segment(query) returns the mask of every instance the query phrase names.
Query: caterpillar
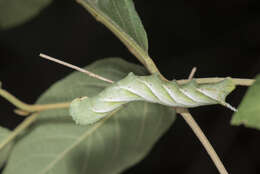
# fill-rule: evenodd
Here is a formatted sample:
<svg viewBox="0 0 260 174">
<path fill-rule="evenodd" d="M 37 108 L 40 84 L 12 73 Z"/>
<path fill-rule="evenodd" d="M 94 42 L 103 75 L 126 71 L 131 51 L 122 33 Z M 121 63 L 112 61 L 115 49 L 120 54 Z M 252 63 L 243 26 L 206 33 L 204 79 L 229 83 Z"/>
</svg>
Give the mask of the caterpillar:
<svg viewBox="0 0 260 174">
<path fill-rule="evenodd" d="M 234 111 L 237 110 L 225 101 L 226 96 L 235 89 L 235 86 L 230 78 L 227 78 L 217 83 L 203 84 L 198 84 L 194 79 L 183 85 L 179 85 L 176 81 L 165 81 L 157 74 L 146 76 L 137 76 L 130 72 L 126 77 L 106 88 L 96 96 L 90 98 L 84 97 L 74 99 L 70 106 L 70 114 L 77 124 L 85 125 L 94 123 L 110 114 L 121 106 L 129 102 L 138 101 L 143 101 L 160 104 L 171 107 L 180 107 L 191 108 L 206 105 L 220 104 Z"/>
</svg>

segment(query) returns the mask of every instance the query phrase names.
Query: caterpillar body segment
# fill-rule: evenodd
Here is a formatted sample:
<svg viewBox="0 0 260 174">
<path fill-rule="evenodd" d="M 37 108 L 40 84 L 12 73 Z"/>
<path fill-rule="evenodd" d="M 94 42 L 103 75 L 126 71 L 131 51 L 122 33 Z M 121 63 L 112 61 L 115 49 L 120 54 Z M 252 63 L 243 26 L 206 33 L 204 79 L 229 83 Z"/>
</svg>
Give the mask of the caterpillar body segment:
<svg viewBox="0 0 260 174">
<path fill-rule="evenodd" d="M 235 109 L 224 101 L 227 95 L 234 90 L 235 86 L 230 78 L 226 78 L 226 79 L 217 83 L 206 84 L 198 85 L 195 80 L 192 80 L 186 84 L 182 85 L 178 85 L 176 81 L 166 81 L 160 78 L 159 74 L 155 74 L 148 76 L 137 76 L 129 72 L 128 76 L 106 88 L 96 96 L 89 98 L 78 98 L 72 101 L 70 108 L 70 113 L 76 123 L 84 125 L 93 123 L 107 116 L 121 106 L 129 102 L 136 101 L 143 101 L 160 104 L 172 107 L 182 107 L 189 108 L 207 105 L 220 104 L 235 111 Z"/>
</svg>

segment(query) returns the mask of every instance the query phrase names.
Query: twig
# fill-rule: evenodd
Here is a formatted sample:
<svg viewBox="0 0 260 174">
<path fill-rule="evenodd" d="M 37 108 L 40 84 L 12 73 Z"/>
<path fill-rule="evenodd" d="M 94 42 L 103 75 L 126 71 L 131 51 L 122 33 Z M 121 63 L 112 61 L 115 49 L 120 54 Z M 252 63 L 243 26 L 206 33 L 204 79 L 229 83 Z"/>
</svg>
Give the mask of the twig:
<svg viewBox="0 0 260 174">
<path fill-rule="evenodd" d="M 22 110 L 30 113 L 38 111 L 48 110 L 50 109 L 65 108 L 69 106 L 70 102 L 61 103 L 47 104 L 38 105 L 38 104 L 33 105 L 27 104 L 23 102 L 11 94 L 7 91 L 3 89 L 0 88 L 0 96 L 1 96 L 14 105 L 18 108 Z"/>
<path fill-rule="evenodd" d="M 109 83 L 113 83 L 113 81 L 109 79 L 108 79 L 96 74 L 84 69 L 80 68 L 76 66 L 65 62 L 49 56 L 41 53 L 39 56 L 48 60 L 55 62 L 59 64 L 61 64 L 68 67 L 78 71 L 86 74 L 97 79 L 99 79 L 103 81 L 105 81 Z"/>
<path fill-rule="evenodd" d="M 33 105 L 27 104 L 23 102 L 11 94 L 7 91 L 3 89 L 0 89 L 0 96 L 1 96 L 14 105 L 18 108 L 21 109 L 16 112 L 17 113 L 21 113 L 23 116 L 23 112 L 25 114 L 27 112 L 31 113 L 33 112 L 46 110 L 53 109 L 61 108 L 65 108 L 69 106 L 70 102 L 59 103 L 49 104 L 44 104 L 40 105 L 37 104 Z M 21 110 L 23 111 L 20 111 Z"/>
<path fill-rule="evenodd" d="M 38 114 L 39 113 L 35 113 L 33 114 L 29 117 L 28 117 L 20 124 L 14 129 L 6 139 L 3 139 L 5 140 L 1 142 L 0 146 L 0 150 L 5 147 L 8 143 L 15 139 L 19 133 L 20 133 L 24 130 L 30 125 L 34 122 Z"/>
<path fill-rule="evenodd" d="M 186 122 L 190 127 L 193 131 L 197 137 L 203 145 L 209 155 L 214 163 L 220 174 L 228 174 L 228 173 L 220 159 L 214 149 L 205 135 L 196 122 L 193 118 L 192 116 L 187 109 L 180 110 L 178 107 L 178 113 L 182 115 L 182 116 Z"/>
<path fill-rule="evenodd" d="M 241 86 L 250 86 L 256 81 L 253 79 L 247 79 L 235 78 L 231 78 L 231 79 L 234 83 L 235 84 Z M 200 84 L 209 83 L 215 83 L 223 80 L 226 78 L 212 77 L 210 78 L 195 78 L 196 82 Z M 184 84 L 188 82 L 190 80 L 184 79 L 182 80 L 177 80 L 178 84 Z"/>
<path fill-rule="evenodd" d="M 19 109 L 14 109 L 14 113 L 21 116 L 26 116 L 30 115 L 30 112 Z"/>
<path fill-rule="evenodd" d="M 195 67 L 193 67 L 189 75 L 188 80 L 191 80 L 194 76 L 197 70 L 197 68 Z"/>
</svg>

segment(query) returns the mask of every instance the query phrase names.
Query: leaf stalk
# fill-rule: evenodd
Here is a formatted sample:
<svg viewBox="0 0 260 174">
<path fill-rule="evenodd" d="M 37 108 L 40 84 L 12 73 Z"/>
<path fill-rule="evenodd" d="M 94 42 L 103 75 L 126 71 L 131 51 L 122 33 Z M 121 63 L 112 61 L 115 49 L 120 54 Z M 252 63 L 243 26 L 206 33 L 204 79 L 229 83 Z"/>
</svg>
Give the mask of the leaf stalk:
<svg viewBox="0 0 260 174">
<path fill-rule="evenodd" d="M 228 174 L 228 173 L 220 159 L 214 149 L 205 135 L 192 116 L 187 109 L 182 108 L 178 108 L 176 111 L 183 117 L 186 122 L 190 127 L 194 133 L 203 145 L 205 149 L 211 158 L 214 163 L 220 174 Z"/>
<path fill-rule="evenodd" d="M 31 105 L 23 102 L 11 94 L 7 91 L 3 89 L 0 88 L 0 96 L 1 96 L 18 108 L 23 111 L 30 113 L 38 112 L 40 111 L 54 109 L 65 108 L 69 107 L 70 103 L 70 102 L 59 103 L 49 104 L 37 104 Z M 19 113 L 19 110 L 18 112 L 15 113 Z"/>
<path fill-rule="evenodd" d="M 20 133 L 28 127 L 35 121 L 38 114 L 39 113 L 35 113 L 33 114 L 29 117 L 28 117 L 20 124 L 12 131 L 8 137 L 4 139 L 5 140 L 0 143 L 0 151 L 3 148 L 17 137 L 18 134 L 19 136 L 19 132 Z"/>
</svg>

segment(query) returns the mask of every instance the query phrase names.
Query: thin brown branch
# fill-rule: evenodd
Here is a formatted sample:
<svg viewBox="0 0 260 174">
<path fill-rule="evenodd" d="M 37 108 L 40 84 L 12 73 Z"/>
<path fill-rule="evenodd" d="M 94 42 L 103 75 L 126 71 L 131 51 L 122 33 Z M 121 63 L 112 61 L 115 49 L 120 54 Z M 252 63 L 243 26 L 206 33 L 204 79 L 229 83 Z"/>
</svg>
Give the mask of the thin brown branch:
<svg viewBox="0 0 260 174">
<path fill-rule="evenodd" d="M 34 122 L 38 114 L 39 113 L 35 113 L 33 114 L 29 117 L 28 117 L 20 124 L 10 133 L 8 137 L 1 142 L 0 147 L 0 151 L 3 148 L 17 137 L 17 135 L 18 135 L 29 126 Z"/>
<path fill-rule="evenodd" d="M 108 79 L 96 74 L 82 68 L 80 68 L 76 66 L 65 62 L 49 56 L 41 53 L 39 56 L 48 60 L 55 62 L 59 64 L 61 64 L 68 67 L 78 71 L 86 74 L 92 77 L 100 80 L 105 81 L 109 83 L 113 83 L 113 81 L 109 79 Z"/>
<path fill-rule="evenodd" d="M 195 67 L 193 67 L 189 75 L 188 80 L 191 80 L 194 76 L 197 70 L 197 68 Z"/>
<path fill-rule="evenodd" d="M 1 96 L 18 108 L 20 109 L 14 111 L 20 115 L 26 115 L 29 113 L 38 112 L 40 111 L 53 109 L 64 108 L 69 107 L 70 103 L 70 102 L 59 103 L 47 104 L 35 104 L 31 105 L 23 102 L 11 94 L 7 91 L 3 89 L 0 88 L 0 96 Z"/>
<path fill-rule="evenodd" d="M 193 131 L 197 137 L 203 145 L 209 155 L 214 163 L 220 174 L 228 174 L 228 173 L 220 159 L 214 149 L 205 135 L 196 122 L 193 118 L 192 116 L 187 109 L 182 109 L 178 108 L 177 111 L 178 113 L 182 115 L 182 116 L 186 122 L 190 127 Z"/>
<path fill-rule="evenodd" d="M 231 78 L 231 79 L 234 83 L 235 84 L 241 86 L 250 86 L 256 81 L 253 79 L 247 79 L 235 78 Z M 211 83 L 215 83 L 223 80 L 226 78 L 213 77 L 209 77 L 211 78 L 195 78 L 196 82 L 200 84 Z M 184 80 L 177 80 L 178 84 L 184 84 L 188 82 L 190 80 L 186 79 L 182 79 Z"/>
</svg>

